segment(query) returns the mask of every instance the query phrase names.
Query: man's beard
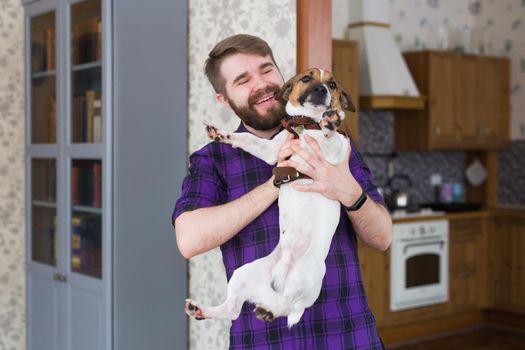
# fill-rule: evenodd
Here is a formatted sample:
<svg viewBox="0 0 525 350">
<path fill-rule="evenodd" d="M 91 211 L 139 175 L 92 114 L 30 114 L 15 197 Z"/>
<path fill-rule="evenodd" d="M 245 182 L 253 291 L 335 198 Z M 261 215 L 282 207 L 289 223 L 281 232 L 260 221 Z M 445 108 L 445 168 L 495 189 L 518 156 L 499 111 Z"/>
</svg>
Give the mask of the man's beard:
<svg viewBox="0 0 525 350">
<path fill-rule="evenodd" d="M 265 95 L 269 93 L 273 93 L 275 97 L 280 90 L 278 86 L 272 84 L 268 86 L 263 90 L 249 97 L 248 102 L 246 106 L 237 106 L 232 100 L 228 98 L 229 105 L 238 117 L 247 125 L 254 129 L 263 131 L 272 129 L 276 127 L 280 124 L 280 120 L 285 116 L 285 109 L 282 103 L 274 104 L 271 108 L 267 109 L 265 114 L 262 114 L 257 111 L 255 107 L 255 102 L 261 99 Z"/>
</svg>

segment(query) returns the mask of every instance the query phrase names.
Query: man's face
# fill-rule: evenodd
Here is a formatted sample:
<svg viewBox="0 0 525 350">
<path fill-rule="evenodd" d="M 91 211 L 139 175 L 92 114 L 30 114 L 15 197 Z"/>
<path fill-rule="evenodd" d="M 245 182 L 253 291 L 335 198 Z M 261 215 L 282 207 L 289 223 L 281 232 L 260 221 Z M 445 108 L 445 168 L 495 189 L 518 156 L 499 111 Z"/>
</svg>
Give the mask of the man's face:
<svg viewBox="0 0 525 350">
<path fill-rule="evenodd" d="M 238 53 L 228 57 L 223 61 L 220 69 L 222 77 L 225 81 L 225 95 L 218 94 L 217 99 L 225 105 L 229 105 L 245 124 L 257 130 L 268 130 L 274 128 L 279 125 L 281 119 L 284 115 L 284 106 L 275 99 L 276 94 L 279 92 L 284 83 L 282 76 L 270 57 L 251 54 Z"/>
</svg>

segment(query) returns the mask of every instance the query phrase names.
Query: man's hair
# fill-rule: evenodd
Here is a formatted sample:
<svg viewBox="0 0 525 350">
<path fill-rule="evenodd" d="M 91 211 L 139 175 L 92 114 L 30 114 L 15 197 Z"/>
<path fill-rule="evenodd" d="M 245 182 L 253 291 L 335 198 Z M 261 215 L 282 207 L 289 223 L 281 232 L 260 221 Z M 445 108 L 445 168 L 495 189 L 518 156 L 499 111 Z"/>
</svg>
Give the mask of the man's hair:
<svg viewBox="0 0 525 350">
<path fill-rule="evenodd" d="M 223 61 L 228 57 L 237 53 L 252 54 L 263 56 L 269 55 L 275 65 L 276 63 L 272 51 L 268 44 L 260 38 L 255 36 L 244 34 L 238 34 L 229 37 L 219 42 L 215 46 L 210 52 L 205 64 L 205 73 L 209 81 L 213 87 L 216 93 L 225 94 L 225 80 L 221 75 L 220 68 Z"/>
</svg>

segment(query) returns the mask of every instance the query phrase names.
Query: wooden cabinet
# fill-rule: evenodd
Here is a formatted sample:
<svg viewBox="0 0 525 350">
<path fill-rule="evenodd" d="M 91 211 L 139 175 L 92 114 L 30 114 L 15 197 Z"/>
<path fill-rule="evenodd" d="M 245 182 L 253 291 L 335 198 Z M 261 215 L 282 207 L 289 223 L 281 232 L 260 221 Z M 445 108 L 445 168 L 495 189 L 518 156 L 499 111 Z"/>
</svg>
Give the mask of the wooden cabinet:
<svg viewBox="0 0 525 350">
<path fill-rule="evenodd" d="M 524 252 L 525 244 L 525 219 L 512 218 L 512 219 L 502 217 L 494 219 L 489 227 L 487 250 L 487 254 L 488 262 L 487 267 L 488 279 L 487 283 L 488 301 L 488 306 L 494 308 L 515 313 L 525 314 L 525 256 Z"/>
<path fill-rule="evenodd" d="M 358 111 L 359 105 L 358 82 L 358 74 L 359 70 L 358 59 L 358 49 L 357 42 L 340 40 L 334 40 L 332 48 L 332 70 L 335 77 L 346 89 L 350 95 L 351 99 L 357 110 L 355 113 L 347 111 L 346 112 L 344 123 L 346 130 L 352 137 L 355 142 L 358 142 L 359 132 L 359 116 Z"/>
<path fill-rule="evenodd" d="M 496 149 L 506 147 L 508 142 L 510 103 L 509 62 L 507 58 L 466 55 L 448 52 L 425 51 L 408 53 L 403 55 L 421 93 L 429 98 L 426 108 L 420 111 L 401 110 L 395 113 L 396 148 L 402 150 L 459 149 Z"/>
<path fill-rule="evenodd" d="M 452 313 L 476 310 L 480 305 L 480 296 L 484 257 L 482 247 L 482 222 L 480 219 L 450 220 L 449 251 L 449 306 Z"/>
<path fill-rule="evenodd" d="M 360 241 L 358 250 L 362 276 L 366 293 L 370 307 L 376 319 L 377 326 L 380 327 L 388 325 L 389 301 L 390 279 L 390 251 L 382 252 L 369 247 Z"/>
</svg>

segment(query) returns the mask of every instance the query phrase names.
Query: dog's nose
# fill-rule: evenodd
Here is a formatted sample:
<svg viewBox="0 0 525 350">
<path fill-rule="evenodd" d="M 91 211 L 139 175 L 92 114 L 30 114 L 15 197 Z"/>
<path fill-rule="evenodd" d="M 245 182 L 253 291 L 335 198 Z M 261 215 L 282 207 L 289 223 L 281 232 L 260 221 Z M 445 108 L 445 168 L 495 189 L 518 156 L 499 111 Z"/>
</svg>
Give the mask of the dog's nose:
<svg viewBox="0 0 525 350">
<path fill-rule="evenodd" d="M 327 91 L 326 87 L 324 85 L 320 84 L 319 84 L 315 86 L 314 85 L 313 92 L 320 95 L 326 95 Z"/>
</svg>

